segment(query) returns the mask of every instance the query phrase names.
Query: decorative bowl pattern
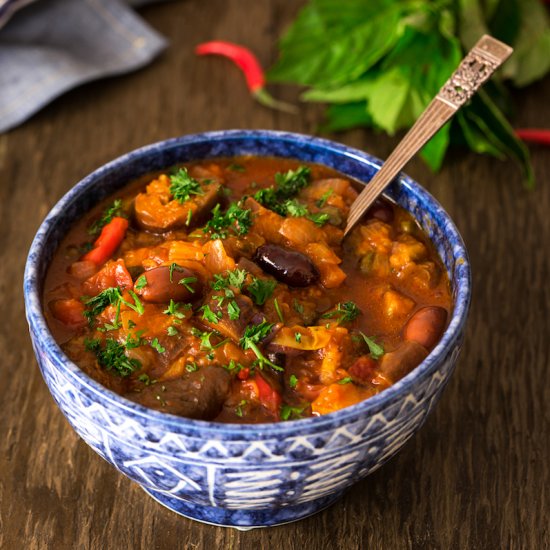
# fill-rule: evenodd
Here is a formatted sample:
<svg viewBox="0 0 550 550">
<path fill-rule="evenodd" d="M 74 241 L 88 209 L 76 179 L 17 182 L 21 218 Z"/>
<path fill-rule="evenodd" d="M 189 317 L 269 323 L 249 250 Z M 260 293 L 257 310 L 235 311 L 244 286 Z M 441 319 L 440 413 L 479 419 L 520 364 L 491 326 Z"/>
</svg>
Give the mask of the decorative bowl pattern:
<svg viewBox="0 0 550 550">
<path fill-rule="evenodd" d="M 147 146 L 116 159 L 82 180 L 59 201 L 38 230 L 27 260 L 24 284 L 27 318 L 38 363 L 52 396 L 77 433 L 99 454 L 165 506 L 187 517 L 214 524 L 244 528 L 273 525 L 301 519 L 333 503 L 345 489 L 389 460 L 422 425 L 452 375 L 462 342 L 471 293 L 470 270 L 466 250 L 452 221 L 432 196 L 404 175 L 389 188 L 388 195 L 412 213 L 432 239 L 448 271 L 452 284 L 455 306 L 451 321 L 441 341 L 420 366 L 386 391 L 356 405 L 324 416 L 274 424 L 236 425 L 186 419 L 145 408 L 110 391 L 88 377 L 66 357 L 51 336 L 41 311 L 42 279 L 57 246 L 74 221 L 98 201 L 143 174 L 195 159 L 252 154 L 295 158 L 328 165 L 353 178 L 368 182 L 379 167 L 380 161 L 360 151 L 333 142 L 304 135 L 267 131 L 232 130 L 185 136 Z"/>
</svg>

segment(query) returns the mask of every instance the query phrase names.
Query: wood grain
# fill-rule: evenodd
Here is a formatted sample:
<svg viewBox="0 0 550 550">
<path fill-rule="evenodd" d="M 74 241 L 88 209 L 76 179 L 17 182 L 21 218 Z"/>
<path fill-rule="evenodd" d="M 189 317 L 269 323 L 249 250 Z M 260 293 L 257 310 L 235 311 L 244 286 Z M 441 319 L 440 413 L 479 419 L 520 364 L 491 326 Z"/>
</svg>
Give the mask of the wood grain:
<svg viewBox="0 0 550 550">
<path fill-rule="evenodd" d="M 0 425 L 0 548 L 52 549 L 165 548 L 325 549 L 330 548 L 550 548 L 549 517 L 550 507 L 549 309 L 550 303 L 550 158 L 546 149 L 532 149 L 539 184 L 534 192 L 524 191 L 514 165 L 464 153 L 453 154 L 440 174 L 433 175 L 418 161 L 413 161 L 407 171 L 426 186 L 454 217 L 470 251 L 474 276 L 474 297 L 465 346 L 454 376 L 428 423 L 395 459 L 351 489 L 339 503 L 314 517 L 282 527 L 244 532 L 202 525 L 165 510 L 95 454 L 73 432 L 53 402 L 36 366 L 26 327 L 21 289 L 25 255 L 36 229 L 48 210 L 77 180 L 101 164 L 135 147 L 178 134 L 225 128 L 271 128 L 313 133 L 320 120 L 319 107 L 305 105 L 298 117 L 271 112 L 251 102 L 239 73 L 221 59 L 194 59 L 191 46 L 215 36 L 251 45 L 266 65 L 274 59 L 274 39 L 298 10 L 298 3 L 281 0 L 191 0 L 148 7 L 141 14 L 170 40 L 170 48 L 152 66 L 130 75 L 90 84 L 66 94 L 18 129 L 0 137 L 0 299 L 2 303 Z M 517 96 L 519 126 L 550 126 L 549 78 Z M 385 158 L 396 140 L 379 137 L 370 132 L 354 131 L 332 137 Z M 275 91 L 286 100 L 295 100 L 298 92 L 282 88 Z"/>
</svg>

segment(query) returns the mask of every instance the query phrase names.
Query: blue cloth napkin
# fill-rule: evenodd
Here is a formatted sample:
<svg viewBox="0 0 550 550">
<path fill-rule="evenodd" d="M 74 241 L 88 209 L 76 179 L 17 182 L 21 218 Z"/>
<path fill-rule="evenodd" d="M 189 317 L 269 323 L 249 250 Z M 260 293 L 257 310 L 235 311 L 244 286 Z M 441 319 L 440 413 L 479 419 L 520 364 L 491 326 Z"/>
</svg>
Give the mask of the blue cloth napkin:
<svg viewBox="0 0 550 550">
<path fill-rule="evenodd" d="M 30 4 L 28 0 L 0 1 L 0 24 L 5 23 L 0 30 L 0 132 L 4 132 L 20 124 L 61 94 L 83 83 L 103 77 L 121 74 L 137 69 L 147 64 L 166 47 L 166 40 L 140 19 L 126 3 L 120 0 L 40 0 Z M 28 5 L 15 13 L 16 9 L 24 5 Z"/>
</svg>

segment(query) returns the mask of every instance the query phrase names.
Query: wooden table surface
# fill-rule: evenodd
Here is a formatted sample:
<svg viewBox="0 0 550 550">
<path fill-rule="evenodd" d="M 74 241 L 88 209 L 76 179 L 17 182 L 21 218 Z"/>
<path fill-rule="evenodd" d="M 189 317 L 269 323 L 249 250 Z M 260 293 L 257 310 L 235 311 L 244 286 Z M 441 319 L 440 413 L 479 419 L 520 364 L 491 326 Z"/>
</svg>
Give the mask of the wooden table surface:
<svg viewBox="0 0 550 550">
<path fill-rule="evenodd" d="M 282 0 L 189 0 L 146 7 L 140 13 L 170 40 L 170 47 L 154 64 L 134 74 L 86 85 L 63 96 L 22 126 L 0 137 L 0 292 L 3 326 L 0 335 L 0 548 L 104 549 L 171 548 L 319 549 L 334 548 L 550 548 L 549 384 L 550 294 L 550 157 L 547 149 L 532 149 L 538 187 L 530 193 L 522 188 L 514 165 L 462 152 L 451 155 L 440 174 L 434 175 L 419 161 L 413 161 L 406 171 L 426 186 L 452 215 L 466 242 L 472 261 L 474 294 L 464 349 L 453 377 L 434 413 L 416 437 L 387 465 L 353 487 L 341 501 L 315 517 L 281 527 L 244 532 L 199 524 L 168 511 L 146 496 L 141 489 L 105 462 L 77 437 L 55 405 L 39 373 L 28 336 L 21 289 L 26 253 L 36 230 L 49 209 L 78 180 L 103 163 L 133 148 L 176 135 L 225 128 L 266 128 L 315 133 L 322 112 L 317 106 L 304 106 L 299 116 L 282 115 L 253 104 L 237 71 L 221 60 L 194 58 L 191 47 L 205 39 L 224 38 L 251 45 L 266 65 L 274 60 L 276 37 L 297 11 L 299 3 Z M 517 125 L 550 127 L 549 78 L 517 95 Z M 368 131 L 356 131 L 328 136 L 384 158 L 396 141 Z M 281 97 L 295 101 L 297 92 L 289 88 L 276 90 Z"/>
</svg>

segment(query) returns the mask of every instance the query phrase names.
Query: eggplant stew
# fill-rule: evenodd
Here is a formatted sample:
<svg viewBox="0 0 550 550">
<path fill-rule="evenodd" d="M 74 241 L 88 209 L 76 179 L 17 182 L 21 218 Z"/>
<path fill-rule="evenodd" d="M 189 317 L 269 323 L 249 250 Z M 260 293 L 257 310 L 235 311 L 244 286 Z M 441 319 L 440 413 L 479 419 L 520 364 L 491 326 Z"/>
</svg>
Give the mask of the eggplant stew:
<svg viewBox="0 0 550 550">
<path fill-rule="evenodd" d="M 150 408 L 190 418 L 235 423 L 284 421 L 329 413 L 370 398 L 402 378 L 423 361 L 443 334 L 453 305 L 447 274 L 432 244 L 409 213 L 385 199 L 379 200 L 344 241 L 343 230 L 350 206 L 358 194 L 356 183 L 327 167 L 287 159 L 263 157 L 240 157 L 195 162 L 138 180 L 100 204 L 75 224 L 62 242 L 47 272 L 44 290 L 44 308 L 48 325 L 67 356 L 96 381 L 129 399 Z"/>
</svg>

